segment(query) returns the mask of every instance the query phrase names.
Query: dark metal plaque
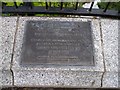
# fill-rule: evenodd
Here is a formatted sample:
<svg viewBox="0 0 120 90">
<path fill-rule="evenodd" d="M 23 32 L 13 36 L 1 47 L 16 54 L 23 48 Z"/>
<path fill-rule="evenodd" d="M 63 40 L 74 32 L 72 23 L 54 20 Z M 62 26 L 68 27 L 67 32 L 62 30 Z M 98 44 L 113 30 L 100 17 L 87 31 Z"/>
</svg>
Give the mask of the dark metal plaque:
<svg viewBox="0 0 120 90">
<path fill-rule="evenodd" d="M 94 65 L 94 59 L 93 46 L 92 35 L 91 26 L 91 22 L 86 22 L 68 21 L 53 21 L 47 20 L 49 21 L 27 21 L 26 24 L 24 39 L 24 41 L 22 51 L 23 51 L 21 60 L 21 64 L 26 65 L 49 65 L 47 64 L 52 65 Z"/>
</svg>

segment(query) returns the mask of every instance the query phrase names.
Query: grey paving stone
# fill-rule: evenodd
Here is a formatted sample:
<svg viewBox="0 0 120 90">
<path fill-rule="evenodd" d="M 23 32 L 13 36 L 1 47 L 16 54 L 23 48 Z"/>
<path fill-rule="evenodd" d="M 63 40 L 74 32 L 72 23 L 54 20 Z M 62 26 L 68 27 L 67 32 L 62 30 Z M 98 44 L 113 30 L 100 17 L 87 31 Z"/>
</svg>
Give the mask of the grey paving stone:
<svg viewBox="0 0 120 90">
<path fill-rule="evenodd" d="M 67 69 L 78 70 L 93 71 L 104 71 L 103 63 L 103 59 L 102 52 L 101 44 L 100 29 L 99 20 L 95 19 L 91 19 L 75 18 L 57 18 L 41 17 L 21 17 L 20 16 L 18 29 L 16 41 L 15 52 L 13 62 L 13 69 L 16 70 L 14 69 L 27 70 L 46 70 L 46 68 L 50 70 L 52 69 L 53 70 L 63 69 L 63 70 Z M 59 20 L 64 21 L 91 21 L 92 23 L 92 30 L 94 31 L 92 31 L 94 42 L 93 41 L 94 45 L 94 49 L 95 57 L 94 56 L 95 62 L 95 66 L 81 66 L 71 67 L 72 66 L 68 67 L 70 66 L 64 67 L 60 67 L 58 66 L 54 68 L 54 66 L 50 67 L 49 66 L 45 67 L 41 65 L 33 67 L 34 66 L 28 67 L 22 67 L 20 66 L 21 52 L 22 52 L 21 50 L 23 42 L 23 38 L 25 26 L 25 22 L 28 20 L 48 20 L 61 21 Z"/>
<path fill-rule="evenodd" d="M 103 41 L 103 46 L 105 66 L 106 72 L 103 77 L 103 87 L 118 87 L 118 69 L 119 65 L 118 58 L 118 27 L 119 29 L 118 24 L 119 20 L 107 19 L 101 19 L 101 27 L 102 33 L 103 39 L 102 37 Z"/>
<path fill-rule="evenodd" d="M 101 27 L 103 39 L 103 43 L 104 57 L 106 69 L 106 71 L 114 72 L 118 72 L 118 20 L 108 19 L 101 19 Z"/>
<path fill-rule="evenodd" d="M 12 52 L 13 46 L 14 36 L 16 29 L 16 23 L 17 17 L 1 17 L 1 22 L 2 26 L 1 24 L 0 37 L 0 61 L 1 59 L 0 66 L 0 70 L 5 69 L 3 70 L 7 70 L 10 69 L 10 65 Z"/>
<path fill-rule="evenodd" d="M 1 46 L 2 46 L 2 37 L 0 37 L 0 59 L 2 59 L 2 55 L 1 54 L 2 54 L 2 49 Z M 2 30 L 2 17 L 0 16 L 0 30 Z M 0 62 L 0 70 L 2 70 L 2 61 Z M 2 36 L 2 33 L 0 32 L 0 36 Z M 0 77 L 2 77 L 0 76 Z M 1 72 L 0 72 L 1 73 Z M 1 83 L 1 82 L 0 82 Z M 0 84 L 1 85 L 1 84 Z"/>
<path fill-rule="evenodd" d="M 0 82 L 1 80 L 0 84 L 0 88 L 3 88 L 2 87 L 2 71 L 0 71 Z M 2 89 L 0 89 L 0 90 L 1 90 Z"/>
<path fill-rule="evenodd" d="M 57 70 L 58 71 L 54 70 L 56 71 L 50 70 L 40 70 L 42 71 L 36 70 L 25 70 L 21 71 L 17 70 L 14 73 L 15 77 L 15 81 L 14 82 L 16 86 L 36 86 L 49 87 L 47 86 L 54 87 L 100 87 L 101 85 L 101 77 L 102 73 L 96 72 L 93 73 L 93 72 L 78 71 L 66 70 L 59 71 Z"/>
<path fill-rule="evenodd" d="M 12 74 L 10 70 L 2 70 L 4 71 L 0 71 L 0 87 L 8 87 L 12 86 L 13 81 L 12 78 Z"/>
<path fill-rule="evenodd" d="M 95 19 L 91 19 L 75 18 L 58 18 L 40 17 L 20 17 L 16 41 L 15 51 L 12 68 L 14 72 L 14 81 L 16 86 L 33 86 L 31 85 L 38 86 L 59 86 L 84 87 L 100 87 L 101 85 L 101 81 L 102 73 L 104 70 L 103 60 L 102 51 L 101 40 L 100 33 L 100 29 L 99 20 Z M 24 67 L 20 65 L 21 55 L 21 48 L 23 44 L 23 37 L 24 33 L 25 23 L 27 20 L 49 20 L 66 21 L 91 21 L 92 23 L 92 31 L 94 42 L 94 46 L 95 58 L 94 56 L 95 62 L 95 66 L 41 66 L 43 65 L 36 66 L 32 66 Z"/>
<path fill-rule="evenodd" d="M 12 75 L 10 69 L 11 60 L 13 45 L 15 32 L 16 30 L 16 23 L 17 17 L 0 17 L 1 20 L 0 27 L 1 25 L 0 29 L 1 27 L 0 34 L 0 61 L 1 59 L 0 66 L 0 76 L 1 74 L 0 79 L 0 86 L 12 86 Z"/>
<path fill-rule="evenodd" d="M 120 19 L 118 22 L 118 85 L 120 89 Z"/>
<path fill-rule="evenodd" d="M 115 88 L 113 87 L 118 88 L 118 73 L 116 72 L 107 72 L 104 74 L 103 81 L 103 87 L 106 88 L 106 87 L 109 88 L 107 87 L 111 88 Z"/>
</svg>

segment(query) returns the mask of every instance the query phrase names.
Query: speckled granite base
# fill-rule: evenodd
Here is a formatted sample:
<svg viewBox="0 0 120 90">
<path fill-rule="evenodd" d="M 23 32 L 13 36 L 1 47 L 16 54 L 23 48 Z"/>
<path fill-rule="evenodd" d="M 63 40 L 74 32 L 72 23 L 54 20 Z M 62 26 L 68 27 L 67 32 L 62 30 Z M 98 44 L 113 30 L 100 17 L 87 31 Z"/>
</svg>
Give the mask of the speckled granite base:
<svg viewBox="0 0 120 90">
<path fill-rule="evenodd" d="M 17 70 L 15 72 L 14 70 L 15 80 L 15 85 L 20 86 L 34 86 L 41 87 L 39 86 L 44 87 L 100 87 L 101 83 L 101 77 L 102 73 L 96 72 L 92 73 L 94 72 L 77 71 L 67 70 L 58 70 L 60 71 L 56 70 L 25 70 L 21 71 Z"/>
<path fill-rule="evenodd" d="M 13 82 L 12 78 L 12 74 L 10 70 L 11 63 L 11 59 L 13 50 L 14 37 L 16 29 L 16 25 L 17 17 L 10 17 L 12 18 L 8 17 L 0 17 L 0 25 L 1 23 L 0 28 L 0 61 L 1 59 L 0 64 L 0 87 L 5 86 L 12 86 L 12 82 Z"/>
<path fill-rule="evenodd" d="M 0 80 L 4 81 L 1 83 L 3 86 L 8 85 L 22 86 L 26 86 L 30 87 L 34 86 L 41 87 L 39 86 L 46 87 L 86 87 L 90 88 L 94 87 L 98 88 L 99 87 L 108 87 L 106 88 L 113 87 L 118 87 L 118 36 L 118 20 L 103 19 L 73 18 L 61 18 L 38 17 L 19 17 L 17 23 L 17 17 L 4 17 L 2 21 L 7 23 L 4 24 L 3 22 L 2 33 L 0 32 L 0 42 L 2 42 L 0 45 L 0 59 L 2 59 L 2 63 L 0 63 L 0 67 L 2 71 L 2 75 L 0 76 Z M 86 22 L 87 21 L 91 21 L 92 23 L 92 32 L 94 41 L 94 45 L 95 57 L 94 56 L 95 62 L 95 66 L 32 66 L 24 67 L 20 65 L 21 48 L 23 43 L 24 28 L 26 20 L 47 20 L 68 21 L 82 21 Z M 13 51 L 13 42 L 14 44 L 14 54 Z M 13 53 L 13 59 L 11 54 L 11 53 Z M 16 32 L 16 38 L 15 36 L 14 38 L 15 34 Z M 9 67 L 12 65 L 12 68 Z M 11 71 L 13 71 L 13 75 L 12 73 Z M 15 38 L 15 43 L 14 41 Z"/>
<path fill-rule="evenodd" d="M 13 66 L 12 68 L 14 72 L 14 85 L 19 86 L 46 86 L 65 87 L 101 87 L 101 82 L 102 72 L 104 72 L 103 58 L 102 51 L 101 40 L 100 33 L 100 29 L 99 20 L 91 19 L 73 18 L 55 18 L 37 17 L 22 17 L 20 18 L 18 24 L 19 22 L 17 33 L 16 44 L 15 48 L 15 52 L 13 62 Z M 94 60 L 95 58 L 95 66 L 47 66 L 47 67 L 39 65 L 33 67 L 33 66 L 24 67 L 20 66 L 19 61 L 20 63 L 21 49 L 23 41 L 23 37 L 25 28 L 25 22 L 28 20 L 46 20 L 63 21 L 85 21 L 83 22 L 91 21 L 92 23 L 92 32 L 94 43 L 94 47 L 95 55 Z"/>
<path fill-rule="evenodd" d="M 103 77 L 103 87 L 107 87 L 112 88 L 110 87 L 114 88 L 112 87 L 118 87 L 118 83 L 119 85 L 118 80 L 118 72 L 106 72 Z"/>
<path fill-rule="evenodd" d="M 118 69 L 119 65 L 118 58 L 118 27 L 119 29 L 118 23 L 119 21 L 118 20 L 108 19 L 101 19 L 101 28 L 102 32 L 103 44 L 104 57 L 105 69 L 105 73 L 103 77 L 103 87 L 118 87 L 118 78 L 119 80 L 118 75 Z"/>
<path fill-rule="evenodd" d="M 1 86 L 6 87 L 4 86 L 9 87 L 10 86 L 11 87 L 13 82 L 12 78 L 12 74 L 10 70 L 2 70 L 4 71 L 0 71 L 0 87 L 3 87 Z"/>
<path fill-rule="evenodd" d="M 0 63 L 0 70 L 5 69 L 3 70 L 7 70 L 10 69 L 11 59 L 13 49 L 14 37 L 16 29 L 16 25 L 17 17 L 11 17 L 13 18 L 7 17 L 2 17 L 1 22 L 2 20 L 2 26 L 1 24 L 2 27 L 0 31 L 0 60 L 2 60 Z"/>
<path fill-rule="evenodd" d="M 114 72 L 118 72 L 118 20 L 106 19 L 101 19 L 101 28 L 102 32 L 103 44 L 104 57 L 106 69 L 106 71 Z"/>
</svg>

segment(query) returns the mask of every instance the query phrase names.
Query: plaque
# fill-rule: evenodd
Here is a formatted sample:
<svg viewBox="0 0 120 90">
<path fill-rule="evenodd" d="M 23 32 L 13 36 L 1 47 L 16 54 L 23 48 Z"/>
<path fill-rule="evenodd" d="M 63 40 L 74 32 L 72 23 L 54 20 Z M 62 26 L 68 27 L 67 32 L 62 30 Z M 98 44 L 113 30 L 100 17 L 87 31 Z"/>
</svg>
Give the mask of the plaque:
<svg viewBox="0 0 120 90">
<path fill-rule="evenodd" d="M 24 65 L 94 65 L 94 60 L 93 45 L 92 34 L 91 23 L 90 21 L 86 22 L 78 21 L 54 21 L 50 20 L 46 21 L 42 20 L 43 21 L 36 21 L 28 20 L 30 21 L 26 21 L 24 37 L 23 42 L 21 64 Z"/>
</svg>

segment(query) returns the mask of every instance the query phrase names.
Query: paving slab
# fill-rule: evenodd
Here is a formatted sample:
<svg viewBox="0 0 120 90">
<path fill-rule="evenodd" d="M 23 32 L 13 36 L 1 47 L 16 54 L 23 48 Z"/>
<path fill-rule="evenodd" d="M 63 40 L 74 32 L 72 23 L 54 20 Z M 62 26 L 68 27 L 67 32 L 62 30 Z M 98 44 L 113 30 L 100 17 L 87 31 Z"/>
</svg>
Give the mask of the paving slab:
<svg viewBox="0 0 120 90">
<path fill-rule="evenodd" d="M 2 29 L 0 31 L 0 61 L 1 59 L 0 66 L 0 70 L 4 69 L 5 70 L 11 69 L 10 68 L 10 66 L 12 53 L 14 40 L 14 37 L 16 29 L 16 25 L 17 17 L 1 17 L 2 27 L 1 25 Z"/>
<path fill-rule="evenodd" d="M 12 75 L 10 70 L 11 60 L 12 53 L 14 40 L 14 37 L 16 29 L 16 25 L 17 17 L 0 17 L 1 21 L 0 19 L 1 22 L 0 23 L 1 24 L 0 27 L 0 61 L 1 59 L 0 66 L 0 82 L 1 80 L 0 85 L 1 86 L 12 86 Z"/>
<path fill-rule="evenodd" d="M 0 87 L 11 87 L 13 84 L 12 74 L 10 70 L 2 70 L 4 71 L 0 71 Z"/>
<path fill-rule="evenodd" d="M 46 87 L 77 87 L 75 88 L 80 87 L 100 87 L 101 83 L 101 77 L 102 73 L 96 72 L 92 73 L 94 72 L 77 71 L 67 70 L 40 70 L 41 71 L 37 70 L 23 70 L 21 71 L 17 70 L 15 71 L 14 72 L 14 76 L 15 74 L 14 80 L 15 78 L 14 84 L 18 86 L 29 86 Z"/>
<path fill-rule="evenodd" d="M 118 73 L 116 72 L 105 72 L 103 79 L 103 87 L 107 88 L 105 87 L 109 88 L 107 87 L 111 88 L 115 88 L 113 87 L 118 88 L 119 83 L 118 82 Z"/>
<path fill-rule="evenodd" d="M 18 28 L 15 47 L 15 51 L 13 59 L 13 64 L 12 69 L 14 73 L 14 85 L 19 86 L 33 86 L 31 85 L 38 86 L 56 86 L 60 87 L 65 86 L 74 87 L 101 87 L 101 83 L 102 73 L 104 72 L 104 68 L 102 51 L 101 40 L 100 31 L 100 27 L 99 20 L 97 19 L 92 19 L 74 18 L 64 18 L 58 17 L 54 18 L 44 17 L 21 17 L 20 16 L 18 24 L 19 22 Z M 23 41 L 25 26 L 26 21 L 28 21 L 29 20 L 43 20 L 64 21 L 82 21 L 84 22 L 91 21 L 92 25 L 92 31 L 94 47 L 94 51 L 95 55 L 94 57 L 95 61 L 95 65 L 91 66 L 46 66 L 42 65 L 30 66 L 21 66 L 20 64 L 22 49 Z"/>
<path fill-rule="evenodd" d="M 2 81 L 2 71 L 0 71 L 0 81 Z M 0 88 L 3 88 L 2 87 L 2 82 L 0 82 Z M 2 89 L 0 89 L 0 90 L 1 90 Z"/>
<path fill-rule="evenodd" d="M 118 27 L 119 21 L 120 20 L 106 19 L 101 19 L 101 29 L 102 33 L 103 45 L 104 59 L 105 67 L 105 71 L 106 71 L 103 77 L 103 87 L 118 87 L 119 82 L 118 81 L 119 78 L 118 77 L 119 61 L 118 63 L 118 33 L 119 25 Z"/>
<path fill-rule="evenodd" d="M 118 86 L 120 89 L 120 19 L 118 22 Z"/>
<path fill-rule="evenodd" d="M 107 19 L 101 19 L 101 28 L 102 32 L 103 46 L 104 55 L 105 65 L 106 71 L 114 72 L 118 72 L 118 64 L 119 66 L 118 61 L 118 24 L 119 20 Z"/>
</svg>

